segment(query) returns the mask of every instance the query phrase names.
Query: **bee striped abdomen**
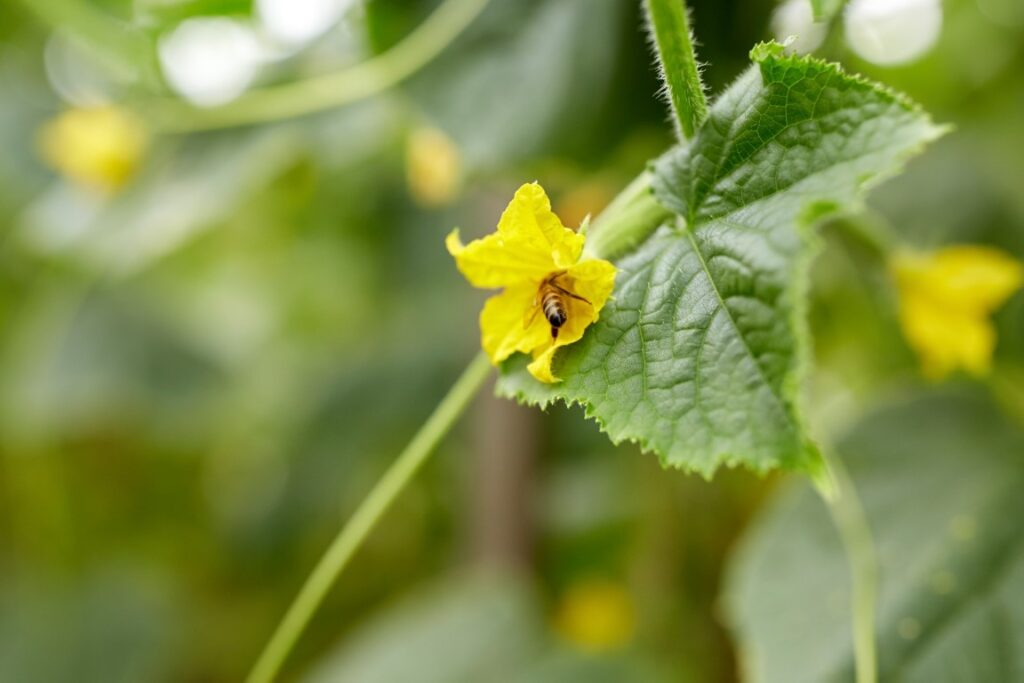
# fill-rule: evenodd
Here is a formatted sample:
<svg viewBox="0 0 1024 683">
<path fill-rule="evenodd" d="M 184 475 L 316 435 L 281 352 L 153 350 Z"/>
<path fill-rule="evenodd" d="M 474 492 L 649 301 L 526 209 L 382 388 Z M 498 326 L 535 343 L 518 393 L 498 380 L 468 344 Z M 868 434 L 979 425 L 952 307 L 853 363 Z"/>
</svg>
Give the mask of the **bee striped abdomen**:
<svg viewBox="0 0 1024 683">
<path fill-rule="evenodd" d="M 556 338 L 558 333 L 558 329 L 567 321 L 567 313 L 565 303 L 559 292 L 553 289 L 549 289 L 543 293 L 541 300 L 541 307 L 545 317 L 551 326 L 552 337 Z"/>
</svg>

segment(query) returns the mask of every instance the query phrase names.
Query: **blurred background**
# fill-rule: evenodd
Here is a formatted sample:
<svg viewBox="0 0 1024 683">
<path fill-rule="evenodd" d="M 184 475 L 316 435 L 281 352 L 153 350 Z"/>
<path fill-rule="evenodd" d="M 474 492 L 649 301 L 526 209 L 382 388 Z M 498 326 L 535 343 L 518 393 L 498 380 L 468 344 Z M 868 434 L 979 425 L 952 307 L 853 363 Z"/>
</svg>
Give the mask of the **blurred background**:
<svg viewBox="0 0 1024 683">
<path fill-rule="evenodd" d="M 673 139 L 635 0 L 450 0 L 432 20 L 438 0 L 3 0 L 0 17 L 0 682 L 240 681 L 332 536 L 479 347 L 476 319 L 484 294 L 467 288 L 441 244 L 454 225 L 469 239 L 492 230 L 502 208 L 522 181 L 540 180 L 567 226 L 597 212 Z M 745 669 L 722 596 L 736 541 L 780 481 L 725 471 L 711 482 L 669 471 L 631 445 L 614 449 L 578 409 L 527 410 L 484 393 L 360 552 L 288 661 L 285 681 L 736 681 Z M 694 23 L 711 93 L 721 92 L 744 68 L 755 41 L 800 34 L 797 44 L 906 92 L 956 130 L 874 194 L 864 213 L 826 225 L 811 310 L 817 357 L 812 422 L 824 433 L 842 433 L 893 396 L 950 391 L 984 404 L 979 421 L 1004 413 L 1011 433 L 1024 417 L 1024 298 L 1018 293 L 999 314 L 996 370 L 988 380 L 925 386 L 897 326 L 895 296 L 884 261 L 858 236 L 885 229 L 921 249 L 959 242 L 991 244 L 1024 259 L 1024 5 L 1017 0 L 855 1 L 829 25 L 813 25 L 805 0 L 693 0 Z M 425 34 L 444 45 L 435 59 L 410 41 Z"/>
</svg>

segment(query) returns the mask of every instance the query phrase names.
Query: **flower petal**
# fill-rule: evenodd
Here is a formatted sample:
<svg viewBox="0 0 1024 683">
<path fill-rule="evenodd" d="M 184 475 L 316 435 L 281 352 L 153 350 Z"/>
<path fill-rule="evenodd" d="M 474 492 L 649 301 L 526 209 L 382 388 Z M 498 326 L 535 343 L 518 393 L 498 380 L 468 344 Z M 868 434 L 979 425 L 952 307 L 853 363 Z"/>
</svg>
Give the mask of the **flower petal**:
<svg viewBox="0 0 1024 683">
<path fill-rule="evenodd" d="M 501 216 L 498 226 L 498 234 L 510 241 L 514 241 L 519 249 L 530 252 L 536 256 L 543 255 L 553 263 L 548 272 L 567 268 L 579 259 L 585 239 L 583 235 L 565 227 L 551 209 L 551 204 L 543 188 L 536 182 L 521 186 Z"/>
<path fill-rule="evenodd" d="M 895 269 L 901 288 L 917 291 L 932 298 L 946 308 L 983 313 L 990 313 L 1000 306 L 1010 295 L 1024 284 L 1024 266 L 1007 253 L 991 247 L 971 245 L 958 245 L 941 249 L 931 254 L 901 254 L 895 258 Z"/>
<path fill-rule="evenodd" d="M 503 292 L 488 299 L 480 315 L 481 337 L 482 346 L 494 364 L 498 364 L 517 351 L 526 353 L 551 342 L 550 327 L 536 305 L 537 287 L 531 284 L 509 287 Z"/>
<path fill-rule="evenodd" d="M 583 297 L 592 303 L 595 313 L 599 313 L 607 301 L 613 290 L 615 277 L 617 270 L 610 262 L 599 259 L 589 259 L 580 262 L 568 269 L 566 276 L 571 282 L 570 289 L 579 296 Z"/>
<path fill-rule="evenodd" d="M 526 367 L 533 377 L 538 380 L 545 383 L 552 383 L 560 381 L 560 378 L 553 376 L 551 369 L 551 365 L 554 354 L 558 347 L 554 345 L 551 345 L 534 353 L 534 360 Z"/>
<path fill-rule="evenodd" d="M 899 319 L 905 338 L 920 358 L 924 374 L 938 381 L 960 367 L 978 377 L 990 372 L 997 332 L 989 319 L 990 314 L 1024 283 L 1024 266 L 1006 253 L 990 247 L 967 245 L 959 245 L 924 254 L 905 253 L 894 256 L 893 267 L 900 295 Z"/>
<path fill-rule="evenodd" d="M 964 312 L 943 307 L 927 296 L 906 295 L 901 299 L 900 314 L 900 323 L 905 337 L 920 359 L 923 373 L 932 380 L 941 380 L 957 369 L 962 368 L 976 376 L 983 376 L 989 372 L 996 341 L 996 331 L 985 313 Z"/>
<path fill-rule="evenodd" d="M 492 234 L 463 246 L 456 228 L 446 237 L 446 247 L 455 259 L 459 270 L 473 286 L 484 288 L 497 288 L 530 282 L 537 284 L 555 267 L 549 255 L 531 248 L 524 247 L 519 240 L 506 238 L 499 234 Z"/>
</svg>

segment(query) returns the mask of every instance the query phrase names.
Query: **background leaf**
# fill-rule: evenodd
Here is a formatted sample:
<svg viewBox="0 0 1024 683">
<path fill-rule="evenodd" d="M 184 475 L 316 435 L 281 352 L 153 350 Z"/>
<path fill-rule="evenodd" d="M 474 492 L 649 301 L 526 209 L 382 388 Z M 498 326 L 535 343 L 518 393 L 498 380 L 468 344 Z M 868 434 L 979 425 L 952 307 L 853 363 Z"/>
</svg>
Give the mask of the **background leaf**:
<svg viewBox="0 0 1024 683">
<path fill-rule="evenodd" d="M 843 74 L 837 66 L 808 58 L 783 56 L 781 45 L 761 45 L 751 53 L 757 63 L 714 104 L 707 122 L 689 145 L 676 148 L 656 163 L 654 183 L 656 197 L 680 216 L 677 224 L 664 226 L 634 254 L 620 261 L 614 298 L 582 341 L 557 356 L 553 371 L 565 382 L 547 387 L 523 376 L 521 359 L 509 363 L 500 391 L 525 401 L 546 403 L 556 398 L 582 403 L 614 441 L 635 440 L 659 455 L 665 464 L 711 475 L 720 464 L 742 464 L 760 473 L 779 466 L 816 471 L 819 458 L 803 433 L 798 403 L 802 361 L 807 352 L 803 320 L 805 267 L 811 252 L 803 227 L 829 213 L 857 206 L 862 188 L 898 168 L 904 159 L 941 132 L 918 108 L 880 86 Z"/>
<path fill-rule="evenodd" d="M 880 680 L 915 682 L 971 681 L 977 683 L 1018 680 L 1024 675 L 1024 661 L 1016 646 L 1024 619 L 1024 548 L 1018 526 L 1024 511 L 1024 432 L 1000 417 L 991 402 L 976 395 L 948 394 L 910 398 L 881 410 L 858 424 L 838 447 L 865 508 L 875 538 L 881 574 L 877 622 Z M 727 586 L 727 612 L 739 637 L 747 674 L 756 681 L 793 683 L 853 680 L 848 604 L 848 572 L 843 549 L 824 504 L 808 486 L 785 488 L 765 513 L 734 560 Z"/>
<path fill-rule="evenodd" d="M 666 679 L 650 662 L 632 652 L 601 653 L 583 652 L 558 642 L 544 618 L 543 607 L 536 593 L 523 580 L 482 571 L 434 585 L 382 611 L 322 662 L 304 680 L 308 683 L 391 683 L 395 681 L 414 681 L 418 683 L 476 683 L 480 681 L 508 681 L 516 683 L 599 683 L 628 680 L 657 683 Z"/>
<path fill-rule="evenodd" d="M 622 27 L 635 25 L 627 4 L 617 0 L 565 0 L 556 3 L 526 0 L 515 3 L 492 3 L 458 40 L 406 85 L 426 119 L 445 130 L 457 143 L 467 165 L 474 170 L 494 172 L 511 162 L 539 154 L 553 154 L 568 149 L 586 153 L 584 142 L 599 130 L 602 111 L 615 108 L 616 57 L 620 48 Z M 619 132 L 613 129 L 599 132 L 618 137 Z"/>
</svg>

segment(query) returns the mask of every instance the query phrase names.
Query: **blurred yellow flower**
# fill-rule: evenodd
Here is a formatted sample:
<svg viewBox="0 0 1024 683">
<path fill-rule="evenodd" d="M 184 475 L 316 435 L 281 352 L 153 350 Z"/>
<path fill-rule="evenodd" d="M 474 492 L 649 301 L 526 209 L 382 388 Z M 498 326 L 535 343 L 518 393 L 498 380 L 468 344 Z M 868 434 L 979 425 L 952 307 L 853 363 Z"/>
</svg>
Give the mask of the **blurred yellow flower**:
<svg viewBox="0 0 1024 683">
<path fill-rule="evenodd" d="M 43 158 L 55 169 L 76 182 L 102 192 L 113 192 L 130 179 L 137 169 L 148 143 L 148 135 L 142 123 L 129 112 L 113 106 L 69 109 L 44 126 L 40 132 L 39 145 Z"/>
<path fill-rule="evenodd" d="M 406 174 L 408 186 L 413 197 L 420 205 L 428 207 L 439 207 L 450 203 L 457 197 L 461 187 L 462 175 L 461 155 L 457 146 L 445 133 L 435 128 L 424 127 L 415 130 L 410 134 L 406 148 Z"/>
<path fill-rule="evenodd" d="M 585 237 L 564 226 L 551 209 L 549 199 L 539 184 L 522 185 L 502 215 L 495 233 L 463 246 L 455 229 L 447 236 L 446 245 L 464 276 L 475 287 L 505 289 L 487 301 L 480 316 L 483 349 L 496 365 L 516 352 L 531 353 L 534 360 L 528 367 L 531 374 L 543 383 L 559 381 L 551 372 L 551 363 L 556 349 L 579 340 L 588 326 L 596 320 L 612 291 L 616 270 L 608 261 L 597 259 L 580 260 Z"/>
<path fill-rule="evenodd" d="M 1024 284 L 1024 266 L 1007 254 L 997 249 L 978 246 L 953 246 L 929 253 L 901 253 L 894 258 L 892 266 L 899 293 L 899 318 L 905 338 L 919 356 L 924 374 L 934 380 L 942 379 L 958 368 L 981 377 L 989 371 L 996 342 L 996 331 L 989 317 L 1010 295 Z"/>
<path fill-rule="evenodd" d="M 602 579 L 588 579 L 572 585 L 562 597 L 554 616 L 554 627 L 558 634 L 578 648 L 588 652 L 604 652 L 623 647 L 632 639 L 635 629 L 635 610 L 632 597 L 622 584 Z"/>
<path fill-rule="evenodd" d="M 595 215 L 605 208 L 616 194 L 615 186 L 604 180 L 592 180 L 578 185 L 561 197 L 560 201 L 556 201 L 558 212 L 562 219 L 570 225 L 581 225 L 590 216 Z"/>
</svg>

